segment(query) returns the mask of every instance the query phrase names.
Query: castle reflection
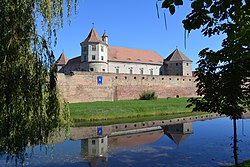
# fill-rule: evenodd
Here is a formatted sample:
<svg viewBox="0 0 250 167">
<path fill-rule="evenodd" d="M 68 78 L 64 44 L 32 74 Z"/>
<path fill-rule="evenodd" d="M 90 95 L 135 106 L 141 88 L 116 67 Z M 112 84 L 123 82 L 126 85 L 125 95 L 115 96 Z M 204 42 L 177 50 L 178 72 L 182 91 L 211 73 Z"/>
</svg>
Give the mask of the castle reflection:
<svg viewBox="0 0 250 167">
<path fill-rule="evenodd" d="M 123 135 L 109 136 L 99 137 L 84 139 L 81 140 L 81 155 L 84 159 L 88 161 L 89 165 L 93 167 L 98 166 L 107 166 L 108 160 L 108 152 L 114 149 L 124 148 L 128 147 L 148 144 L 156 142 L 158 140 L 165 135 L 167 135 L 174 143 L 178 145 L 185 140 L 193 133 L 192 124 L 191 122 L 187 122 L 189 123 L 185 123 L 169 125 L 162 126 L 158 130 L 139 132 L 141 133 L 129 133 L 128 131 Z"/>
</svg>

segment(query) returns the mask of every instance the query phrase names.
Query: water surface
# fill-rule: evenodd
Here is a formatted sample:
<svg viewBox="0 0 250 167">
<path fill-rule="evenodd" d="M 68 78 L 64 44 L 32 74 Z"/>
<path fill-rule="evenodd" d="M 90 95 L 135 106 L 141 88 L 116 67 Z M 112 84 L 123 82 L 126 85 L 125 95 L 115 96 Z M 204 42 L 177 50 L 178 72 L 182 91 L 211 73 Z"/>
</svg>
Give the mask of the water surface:
<svg viewBox="0 0 250 167">
<path fill-rule="evenodd" d="M 47 148 L 36 146 L 33 151 L 29 150 L 28 158 L 25 162 L 25 166 L 33 166 L 50 167 L 54 166 L 65 167 L 77 167 L 100 166 L 123 167 L 132 166 L 136 167 L 141 166 L 145 167 L 158 166 L 195 166 L 200 167 L 223 166 L 230 165 L 234 163 L 232 145 L 233 141 L 232 136 L 233 136 L 232 121 L 227 118 L 217 118 L 217 119 L 180 124 L 163 126 L 163 129 L 157 129 L 152 131 L 116 136 L 103 136 L 99 138 L 93 138 L 78 140 L 66 140 L 61 143 L 50 145 Z M 237 120 L 238 135 L 239 157 L 239 163 L 250 158 L 250 119 Z M 15 166 L 15 162 L 10 162 L 6 164 L 6 157 L 0 157 L 0 166 Z"/>
</svg>

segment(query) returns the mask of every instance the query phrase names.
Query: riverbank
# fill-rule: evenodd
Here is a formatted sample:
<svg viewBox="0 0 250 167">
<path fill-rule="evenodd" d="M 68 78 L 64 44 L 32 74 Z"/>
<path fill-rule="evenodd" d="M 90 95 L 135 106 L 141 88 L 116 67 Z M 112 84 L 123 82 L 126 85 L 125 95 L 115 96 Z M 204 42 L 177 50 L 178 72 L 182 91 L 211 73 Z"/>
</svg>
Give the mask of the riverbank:
<svg viewBox="0 0 250 167">
<path fill-rule="evenodd" d="M 146 100 L 135 100 L 113 101 L 90 102 L 78 103 L 70 103 L 69 106 L 71 118 L 73 122 L 88 121 L 112 120 L 116 119 L 127 118 L 136 118 L 150 116 L 172 115 L 181 114 L 188 114 L 192 113 L 192 108 L 186 108 L 187 104 L 187 98 L 164 98 L 166 99 Z"/>
</svg>

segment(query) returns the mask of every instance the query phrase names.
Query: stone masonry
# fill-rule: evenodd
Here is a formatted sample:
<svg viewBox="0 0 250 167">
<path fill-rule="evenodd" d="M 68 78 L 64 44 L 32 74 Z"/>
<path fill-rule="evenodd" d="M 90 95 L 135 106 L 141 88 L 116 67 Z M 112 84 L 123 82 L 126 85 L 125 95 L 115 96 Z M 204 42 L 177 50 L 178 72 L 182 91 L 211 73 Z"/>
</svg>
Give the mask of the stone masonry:
<svg viewBox="0 0 250 167">
<path fill-rule="evenodd" d="M 105 101 L 123 100 L 138 99 L 141 93 L 148 90 L 155 91 L 158 98 L 179 97 L 192 97 L 196 96 L 196 87 L 194 82 L 195 78 L 190 76 L 176 76 L 162 75 L 158 76 L 144 75 L 118 74 L 103 73 L 79 72 L 72 72 L 71 75 L 66 75 L 62 73 L 58 73 L 57 80 L 59 89 L 62 95 L 66 101 L 71 103 L 78 102 Z M 97 79 L 98 75 L 102 77 L 102 84 L 98 84 Z"/>
</svg>

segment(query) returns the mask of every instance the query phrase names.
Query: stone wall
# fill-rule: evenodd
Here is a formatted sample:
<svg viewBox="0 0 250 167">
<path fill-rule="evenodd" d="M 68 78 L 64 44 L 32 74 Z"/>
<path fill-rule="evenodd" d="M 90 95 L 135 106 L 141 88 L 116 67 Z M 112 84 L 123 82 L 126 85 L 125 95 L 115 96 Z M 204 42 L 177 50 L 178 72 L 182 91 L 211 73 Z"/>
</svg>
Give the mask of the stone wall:
<svg viewBox="0 0 250 167">
<path fill-rule="evenodd" d="M 71 102 L 79 102 L 102 101 L 123 100 L 134 99 L 138 99 L 140 94 L 144 91 L 148 90 L 155 91 L 158 97 L 158 98 L 177 97 L 192 97 L 196 96 L 196 89 L 194 81 L 195 79 L 194 77 L 182 76 L 156 76 L 146 75 L 114 74 L 102 73 L 80 72 L 75 72 L 70 75 L 65 75 L 62 73 L 58 73 L 58 79 L 57 77 L 58 85 L 59 89 L 66 101 Z M 98 84 L 97 79 L 98 75 L 102 77 L 102 84 Z"/>
</svg>

